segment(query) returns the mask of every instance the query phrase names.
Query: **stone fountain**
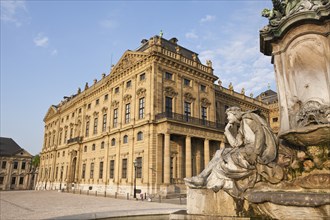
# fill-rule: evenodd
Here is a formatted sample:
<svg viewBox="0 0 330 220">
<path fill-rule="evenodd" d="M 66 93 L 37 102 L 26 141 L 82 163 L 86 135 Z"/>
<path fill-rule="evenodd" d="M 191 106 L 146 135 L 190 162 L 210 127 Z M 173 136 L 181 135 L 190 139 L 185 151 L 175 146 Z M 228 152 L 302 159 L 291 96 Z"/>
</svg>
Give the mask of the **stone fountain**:
<svg viewBox="0 0 330 220">
<path fill-rule="evenodd" d="M 197 216 L 202 219 L 218 216 L 248 217 L 260 216 L 273 219 L 325 219 L 330 218 L 330 71 L 330 0 L 273 0 L 273 9 L 263 9 L 262 16 L 269 18 L 269 24 L 260 31 L 260 48 L 262 53 L 268 56 L 272 56 L 276 77 L 280 110 L 280 130 L 277 138 L 270 131 L 266 123 L 254 112 L 243 112 L 239 109 L 234 107 L 227 110 L 229 124 L 225 127 L 225 135 L 230 147 L 220 149 L 202 173 L 197 176 L 185 179 L 188 188 L 187 201 L 187 212 L 192 220 Z"/>
</svg>

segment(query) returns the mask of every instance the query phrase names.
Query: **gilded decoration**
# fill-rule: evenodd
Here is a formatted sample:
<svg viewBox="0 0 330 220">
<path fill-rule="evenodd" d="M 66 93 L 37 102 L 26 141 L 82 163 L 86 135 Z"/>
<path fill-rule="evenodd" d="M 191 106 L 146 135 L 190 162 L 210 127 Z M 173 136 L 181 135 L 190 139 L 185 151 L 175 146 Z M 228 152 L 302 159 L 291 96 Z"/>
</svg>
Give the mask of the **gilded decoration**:
<svg viewBox="0 0 330 220">
<path fill-rule="evenodd" d="M 178 95 L 179 94 L 175 91 L 176 90 L 171 87 L 166 87 L 164 90 L 164 92 L 165 96 L 172 97 L 174 97 Z"/>
</svg>

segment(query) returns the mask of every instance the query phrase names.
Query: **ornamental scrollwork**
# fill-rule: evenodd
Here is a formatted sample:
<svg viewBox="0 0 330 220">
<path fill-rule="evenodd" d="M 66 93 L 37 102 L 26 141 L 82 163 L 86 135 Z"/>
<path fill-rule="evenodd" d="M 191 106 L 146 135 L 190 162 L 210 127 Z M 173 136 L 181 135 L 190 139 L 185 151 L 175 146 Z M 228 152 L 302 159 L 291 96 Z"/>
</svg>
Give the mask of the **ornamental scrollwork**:
<svg viewBox="0 0 330 220">
<path fill-rule="evenodd" d="M 170 87 L 166 87 L 164 90 L 164 92 L 165 96 L 172 97 L 177 96 L 178 93 L 173 89 L 175 88 Z"/>
<path fill-rule="evenodd" d="M 201 104 L 203 107 L 207 107 L 211 105 L 211 102 L 206 98 L 202 98 L 201 100 Z"/>
<path fill-rule="evenodd" d="M 130 102 L 132 98 L 133 97 L 129 94 L 127 94 L 123 97 L 123 101 L 126 103 Z"/>
<path fill-rule="evenodd" d="M 139 88 L 136 93 L 138 97 L 142 97 L 146 96 L 146 89 L 144 88 Z"/>
<path fill-rule="evenodd" d="M 96 110 L 93 114 L 94 117 L 97 117 L 99 113 L 100 112 L 96 112 Z"/>
<path fill-rule="evenodd" d="M 185 93 L 184 96 L 185 101 L 189 102 L 193 102 L 195 99 L 192 95 L 191 93 Z"/>
<path fill-rule="evenodd" d="M 119 102 L 115 100 L 111 103 L 111 107 L 116 108 L 119 106 Z"/>
<path fill-rule="evenodd" d="M 102 113 L 106 113 L 108 109 L 107 107 L 103 107 L 102 109 Z"/>
</svg>

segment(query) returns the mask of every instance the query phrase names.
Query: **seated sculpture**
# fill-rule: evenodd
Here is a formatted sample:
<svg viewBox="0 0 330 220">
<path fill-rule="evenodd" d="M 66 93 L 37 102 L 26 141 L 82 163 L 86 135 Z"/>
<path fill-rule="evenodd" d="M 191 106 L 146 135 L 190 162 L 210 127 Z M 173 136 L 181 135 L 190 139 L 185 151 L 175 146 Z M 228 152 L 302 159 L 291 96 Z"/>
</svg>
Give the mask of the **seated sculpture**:
<svg viewBox="0 0 330 220">
<path fill-rule="evenodd" d="M 248 188 L 252 188 L 257 181 L 265 180 L 272 183 L 278 183 L 283 177 L 283 170 L 275 162 L 277 155 L 277 151 L 278 147 L 276 139 L 265 120 L 253 112 L 242 112 L 240 108 L 236 107 L 231 107 L 226 110 L 228 121 L 224 133 L 231 147 L 219 149 L 216 153 L 205 169 L 199 175 L 189 178 L 185 178 L 186 185 L 191 188 L 207 188 L 217 192 L 222 189 L 235 198 L 242 198 L 244 193 Z"/>
</svg>

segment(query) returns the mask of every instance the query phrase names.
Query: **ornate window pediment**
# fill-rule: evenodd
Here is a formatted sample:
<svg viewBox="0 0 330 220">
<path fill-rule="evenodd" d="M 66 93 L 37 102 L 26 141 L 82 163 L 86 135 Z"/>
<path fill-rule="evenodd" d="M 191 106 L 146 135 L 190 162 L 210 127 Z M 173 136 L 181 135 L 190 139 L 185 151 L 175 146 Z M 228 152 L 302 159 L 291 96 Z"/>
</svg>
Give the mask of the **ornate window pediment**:
<svg viewBox="0 0 330 220">
<path fill-rule="evenodd" d="M 85 117 L 86 120 L 89 120 L 90 118 L 89 114 L 88 116 L 87 114 Z"/>
<path fill-rule="evenodd" d="M 178 93 L 176 92 L 174 88 L 170 87 L 166 87 L 164 90 L 165 97 L 166 96 L 174 98 L 172 97 L 177 96 Z"/>
<path fill-rule="evenodd" d="M 146 89 L 144 88 L 139 88 L 136 93 L 139 98 L 142 97 L 146 96 Z"/>
<path fill-rule="evenodd" d="M 106 113 L 108 109 L 107 107 L 103 107 L 102 109 L 102 113 Z"/>
<path fill-rule="evenodd" d="M 211 105 L 211 102 L 206 98 L 202 98 L 201 100 L 201 104 L 203 107 L 207 107 Z"/>
<path fill-rule="evenodd" d="M 111 105 L 113 108 L 117 108 L 119 106 L 119 102 L 115 100 L 111 103 Z"/>
<path fill-rule="evenodd" d="M 99 113 L 100 112 L 96 112 L 96 110 L 93 114 L 94 117 L 97 117 Z"/>
<path fill-rule="evenodd" d="M 195 99 L 192 95 L 191 93 L 185 93 L 184 96 L 185 101 L 189 102 L 193 102 Z"/>
<path fill-rule="evenodd" d="M 128 94 L 124 96 L 123 101 L 126 103 L 131 102 L 132 96 Z"/>
</svg>

